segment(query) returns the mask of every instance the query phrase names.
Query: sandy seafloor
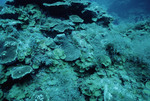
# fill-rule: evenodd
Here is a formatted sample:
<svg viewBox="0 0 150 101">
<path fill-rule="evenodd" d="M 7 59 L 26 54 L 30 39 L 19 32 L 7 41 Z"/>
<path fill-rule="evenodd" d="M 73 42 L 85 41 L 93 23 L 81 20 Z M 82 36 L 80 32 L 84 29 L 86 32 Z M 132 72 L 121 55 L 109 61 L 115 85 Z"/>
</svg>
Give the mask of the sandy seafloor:
<svg viewBox="0 0 150 101">
<path fill-rule="evenodd" d="M 102 6 L 90 1 L 82 0 L 8 0 L 5 5 L 0 6 L 0 101 L 150 101 L 150 26 L 150 22 L 148 14 L 138 17 L 133 17 L 128 20 L 124 16 L 124 19 L 118 16 L 114 16 Z"/>
</svg>

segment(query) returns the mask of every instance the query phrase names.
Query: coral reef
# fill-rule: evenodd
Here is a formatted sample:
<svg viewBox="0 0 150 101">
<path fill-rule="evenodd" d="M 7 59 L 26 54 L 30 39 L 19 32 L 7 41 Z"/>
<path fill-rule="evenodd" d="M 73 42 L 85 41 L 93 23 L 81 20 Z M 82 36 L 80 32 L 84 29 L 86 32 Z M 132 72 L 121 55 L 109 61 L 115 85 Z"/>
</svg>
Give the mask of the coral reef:
<svg viewBox="0 0 150 101">
<path fill-rule="evenodd" d="M 112 21 L 115 19 L 106 13 L 102 8 L 95 4 L 86 0 L 10 0 L 6 2 L 6 4 L 0 11 L 0 83 L 0 101 L 74 101 L 124 101 L 128 100 L 133 101 L 148 101 L 150 94 L 150 56 L 149 52 L 150 46 L 148 42 L 150 41 L 150 36 L 149 32 L 150 26 L 149 21 L 140 22 L 133 25 L 114 25 Z"/>
</svg>

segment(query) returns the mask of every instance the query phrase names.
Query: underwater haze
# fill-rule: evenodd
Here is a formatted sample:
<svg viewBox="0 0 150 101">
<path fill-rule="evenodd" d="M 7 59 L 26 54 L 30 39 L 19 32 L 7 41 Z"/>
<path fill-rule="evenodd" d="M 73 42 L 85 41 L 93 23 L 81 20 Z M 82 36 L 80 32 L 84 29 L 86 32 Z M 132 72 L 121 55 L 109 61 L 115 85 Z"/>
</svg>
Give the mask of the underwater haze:
<svg viewBox="0 0 150 101">
<path fill-rule="evenodd" d="M 0 3 L 0 101 L 150 101 L 150 26 L 150 9 L 148 0 L 79 0 L 1 0 Z"/>
<path fill-rule="evenodd" d="M 121 20 L 125 20 L 129 22 L 137 22 L 143 20 L 144 20 L 150 16 L 149 10 L 150 12 L 150 5 L 149 7 L 150 1 L 148 0 L 110 0 L 112 1 L 108 0 L 90 0 L 93 1 L 97 3 L 102 6 L 104 6 L 109 14 L 111 14 L 111 15 L 116 17 L 116 20 L 119 20 L 121 23 Z"/>
<path fill-rule="evenodd" d="M 0 2 L 0 6 L 3 6 L 5 4 L 6 0 L 1 0 Z"/>
</svg>

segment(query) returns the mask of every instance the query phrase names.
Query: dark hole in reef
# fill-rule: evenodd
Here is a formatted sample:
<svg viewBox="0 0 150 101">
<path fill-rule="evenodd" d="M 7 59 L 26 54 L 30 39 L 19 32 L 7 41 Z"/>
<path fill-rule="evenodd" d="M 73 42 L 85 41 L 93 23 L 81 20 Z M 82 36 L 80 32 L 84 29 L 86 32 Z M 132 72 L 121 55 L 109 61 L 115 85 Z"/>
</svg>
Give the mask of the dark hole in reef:
<svg viewBox="0 0 150 101">
<path fill-rule="evenodd" d="M 30 74 L 28 74 L 23 77 L 19 79 L 15 79 L 13 80 L 9 75 L 7 82 L 3 83 L 1 86 L 2 90 L 7 91 L 10 89 L 11 89 L 11 87 L 15 84 L 19 83 L 22 84 L 26 82 L 30 82 L 28 81 L 32 80 L 32 78 Z"/>
<path fill-rule="evenodd" d="M 56 33 L 52 31 L 45 31 L 47 30 L 41 32 L 45 34 L 43 34 L 45 37 L 49 37 L 54 38 L 56 37 L 58 33 Z"/>
<path fill-rule="evenodd" d="M 43 31 L 41 32 L 45 34 L 42 34 L 46 37 L 48 37 L 55 38 L 58 34 L 62 34 L 64 33 L 59 33 L 55 31 Z"/>
<path fill-rule="evenodd" d="M 103 25 L 104 27 L 108 27 L 110 23 L 110 18 L 104 17 L 103 17 L 99 19 L 98 20 L 96 23 L 98 25 Z"/>
<path fill-rule="evenodd" d="M 101 68 L 107 68 L 105 65 L 101 64 Z"/>
<path fill-rule="evenodd" d="M 1 86 L 2 90 L 6 91 L 10 89 L 14 83 L 11 77 L 8 77 L 7 82 L 3 83 Z"/>
<path fill-rule="evenodd" d="M 47 7 L 43 6 L 43 3 L 54 3 L 58 1 L 58 0 L 44 0 L 39 1 L 35 0 L 15 0 L 14 3 L 11 3 L 19 7 L 19 5 L 27 6 L 25 5 L 30 4 L 37 4 L 42 10 L 46 12 L 46 14 L 52 17 L 59 18 L 69 19 L 69 16 L 72 15 L 77 15 L 81 17 L 83 20 L 84 18 L 84 23 L 90 23 L 94 22 L 92 20 L 92 18 L 96 16 L 96 13 L 93 12 L 88 10 L 84 11 L 84 7 L 85 8 L 88 6 L 81 3 L 71 3 L 71 7 L 70 5 L 65 5 L 55 6 Z M 59 1 L 63 1 L 61 0 L 59 0 Z"/>
<path fill-rule="evenodd" d="M 3 19 L 13 19 L 18 20 L 18 18 L 19 14 L 2 14 L 4 15 L 0 15 L 0 18 Z"/>
<path fill-rule="evenodd" d="M 41 30 L 44 36 L 47 37 L 55 38 L 58 34 L 64 34 L 65 32 L 66 35 L 70 35 L 72 31 L 70 30 L 65 30 L 64 32 L 60 32 L 49 30 L 51 31 L 42 30 L 44 31 Z"/>
<path fill-rule="evenodd" d="M 3 101 L 10 101 L 8 100 L 4 98 Z"/>
<path fill-rule="evenodd" d="M 90 96 L 85 95 L 85 101 L 90 101 Z"/>
<path fill-rule="evenodd" d="M 77 69 L 74 70 L 74 71 L 79 73 L 78 77 L 81 78 L 86 77 L 95 73 L 96 72 L 95 67 L 96 69 L 96 65 L 89 67 L 89 69 L 84 71 L 85 72 L 81 72 Z M 87 66 L 87 68 L 88 68 L 88 67 Z"/>
<path fill-rule="evenodd" d="M 113 44 L 108 44 L 106 47 L 106 51 L 108 52 L 109 56 L 113 56 L 114 54 L 114 49 Z"/>
<path fill-rule="evenodd" d="M 9 66 L 13 67 L 13 66 L 25 64 L 25 61 L 20 61 L 16 59 L 16 60 L 10 63 L 4 64 L 2 64 L 6 67 L 10 67 Z"/>
<path fill-rule="evenodd" d="M 59 1 L 64 1 L 62 0 L 14 0 L 14 2 L 7 2 L 7 4 L 18 6 L 21 5 L 34 4 L 42 5 L 42 4 L 46 2 L 49 3 L 53 3 Z"/>
<path fill-rule="evenodd" d="M 58 18 L 63 18 L 68 19 L 68 16 L 71 9 L 70 8 L 66 6 L 67 7 L 63 6 L 55 6 L 53 7 L 43 7 L 44 11 L 49 12 L 47 14 L 53 17 Z"/>
<path fill-rule="evenodd" d="M 87 73 L 90 74 L 90 75 L 95 73 L 96 72 L 95 67 L 96 66 L 92 66 L 91 68 L 87 70 Z"/>
<path fill-rule="evenodd" d="M 85 19 L 84 20 L 84 23 L 92 23 L 92 21 L 93 23 L 92 18 L 96 17 L 96 13 L 92 12 L 88 10 L 84 12 L 82 13 L 84 14 L 80 14 L 81 18 Z"/>
<path fill-rule="evenodd" d="M 85 13 L 87 12 L 82 13 L 82 12 L 86 6 L 87 5 L 85 5 L 78 3 L 71 3 L 71 5 L 66 5 L 54 6 L 48 7 L 42 6 L 40 7 L 44 10 L 42 11 L 46 11 L 48 15 L 49 15 L 56 18 L 60 18 L 69 19 L 69 16 L 72 15 L 77 15 L 81 17 L 82 19 L 86 20 L 87 19 L 91 19 L 92 14 L 90 13 L 92 12 L 89 12 Z"/>
</svg>

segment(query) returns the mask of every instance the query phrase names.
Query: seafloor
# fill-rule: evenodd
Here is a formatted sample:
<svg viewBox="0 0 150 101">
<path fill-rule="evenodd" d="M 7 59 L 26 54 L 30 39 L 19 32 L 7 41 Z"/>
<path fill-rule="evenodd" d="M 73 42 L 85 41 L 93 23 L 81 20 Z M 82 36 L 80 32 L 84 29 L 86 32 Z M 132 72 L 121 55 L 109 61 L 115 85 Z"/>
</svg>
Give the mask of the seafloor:
<svg viewBox="0 0 150 101">
<path fill-rule="evenodd" d="M 146 20 L 133 24 L 126 24 L 114 25 L 113 22 L 114 18 L 112 17 L 100 7 L 94 3 L 83 0 L 14 0 L 9 0 L 6 5 L 0 8 L 0 101 L 149 101 L 150 95 L 150 25 L 150 20 Z"/>
</svg>

